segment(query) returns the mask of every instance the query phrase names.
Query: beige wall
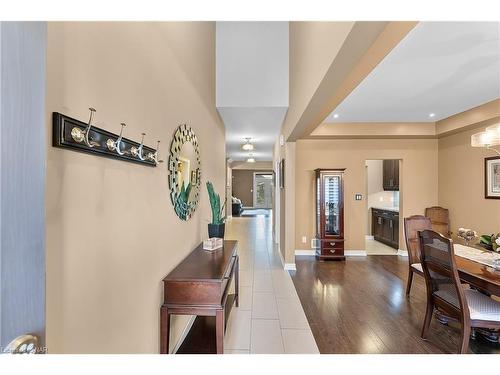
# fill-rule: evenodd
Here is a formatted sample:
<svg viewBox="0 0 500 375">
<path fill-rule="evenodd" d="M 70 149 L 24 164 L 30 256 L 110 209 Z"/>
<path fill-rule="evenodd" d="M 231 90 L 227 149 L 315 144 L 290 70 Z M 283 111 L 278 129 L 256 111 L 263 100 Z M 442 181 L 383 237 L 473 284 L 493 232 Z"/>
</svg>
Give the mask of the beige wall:
<svg viewBox="0 0 500 375">
<path fill-rule="evenodd" d="M 250 170 L 238 170 L 234 169 L 232 173 L 232 195 L 237 198 L 241 200 L 244 207 L 253 207 L 253 175 L 254 171 Z"/>
<path fill-rule="evenodd" d="M 455 233 L 459 227 L 473 228 L 480 234 L 500 233 L 500 199 L 484 199 L 484 158 L 497 155 L 493 152 L 482 148 L 474 148 L 470 146 L 470 136 L 475 133 L 484 130 L 484 123 L 469 130 L 439 139 L 439 204 L 450 210 L 451 231 Z"/>
<path fill-rule="evenodd" d="M 290 48 L 289 85 L 289 108 L 283 125 L 282 132 L 287 139 L 293 130 L 306 108 L 348 35 L 355 23 L 351 22 L 290 22 L 289 37 Z"/>
<path fill-rule="evenodd" d="M 157 353 L 159 346 L 159 310 L 162 300 L 162 278 L 190 252 L 206 234 L 210 211 L 204 182 L 211 179 L 220 195 L 224 194 L 225 180 L 225 154 L 224 129 L 215 110 L 215 27 L 214 23 L 49 23 L 47 59 L 47 143 L 51 142 L 51 115 L 54 110 L 87 121 L 89 105 L 96 108 L 96 125 L 118 133 L 120 122 L 126 122 L 125 136 L 136 140 L 144 130 L 147 145 L 154 146 L 157 139 L 162 141 L 160 153 L 164 160 L 168 159 L 167 148 L 176 127 L 183 122 L 191 125 L 198 137 L 201 151 L 202 187 L 198 209 L 188 222 L 181 221 L 175 214 L 169 198 L 167 162 L 155 168 L 49 147 L 47 153 L 46 217 L 47 279 L 47 344 L 50 353 Z M 187 317 L 173 317 L 172 349 L 187 321 Z"/>
<path fill-rule="evenodd" d="M 302 249 L 301 236 L 307 236 L 308 245 L 315 232 L 314 212 L 314 168 L 346 168 L 344 185 L 345 191 L 344 201 L 346 250 L 361 250 L 365 248 L 364 242 L 366 231 L 366 196 L 364 201 L 354 201 L 355 192 L 365 194 L 366 186 L 365 161 L 369 159 L 401 159 L 400 178 L 400 221 L 403 217 L 415 214 L 423 214 L 425 207 L 437 204 L 438 200 L 438 158 L 437 140 L 431 139 L 399 140 L 389 139 L 355 140 L 297 140 L 296 154 L 295 191 L 296 196 L 295 219 L 295 245 L 296 249 Z M 403 234 L 400 230 L 400 248 L 404 249 Z"/>
</svg>

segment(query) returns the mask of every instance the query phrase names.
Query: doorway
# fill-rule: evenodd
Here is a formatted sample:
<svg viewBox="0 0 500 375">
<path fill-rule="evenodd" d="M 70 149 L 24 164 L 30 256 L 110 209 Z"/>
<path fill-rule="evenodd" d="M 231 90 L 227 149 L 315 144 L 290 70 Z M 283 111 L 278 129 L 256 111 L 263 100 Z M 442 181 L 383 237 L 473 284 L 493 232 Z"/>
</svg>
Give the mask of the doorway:
<svg viewBox="0 0 500 375">
<path fill-rule="evenodd" d="M 273 173 L 267 172 L 254 172 L 253 185 L 253 207 L 261 209 L 272 209 L 273 183 Z"/>
<path fill-rule="evenodd" d="M 366 225 L 365 247 L 367 255 L 397 255 L 399 247 L 399 203 L 400 185 L 399 181 L 400 159 L 388 159 L 382 160 L 365 160 L 367 216 Z"/>
</svg>

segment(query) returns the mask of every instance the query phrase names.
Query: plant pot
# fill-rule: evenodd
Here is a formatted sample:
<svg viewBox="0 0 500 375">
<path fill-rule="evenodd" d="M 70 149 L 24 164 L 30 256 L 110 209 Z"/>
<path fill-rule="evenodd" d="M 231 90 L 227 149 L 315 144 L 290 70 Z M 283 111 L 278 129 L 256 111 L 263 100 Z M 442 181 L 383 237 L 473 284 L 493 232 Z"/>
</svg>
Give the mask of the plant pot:
<svg viewBox="0 0 500 375">
<path fill-rule="evenodd" d="M 208 224 L 208 230 L 209 238 L 224 238 L 225 228 L 225 223 L 221 224 Z"/>
</svg>

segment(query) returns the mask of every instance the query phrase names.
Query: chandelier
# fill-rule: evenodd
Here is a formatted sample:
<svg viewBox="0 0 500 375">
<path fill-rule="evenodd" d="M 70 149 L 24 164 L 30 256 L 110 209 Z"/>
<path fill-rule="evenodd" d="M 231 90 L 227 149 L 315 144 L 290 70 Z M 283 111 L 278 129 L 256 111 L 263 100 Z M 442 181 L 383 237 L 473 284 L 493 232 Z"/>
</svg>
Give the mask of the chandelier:
<svg viewBox="0 0 500 375">
<path fill-rule="evenodd" d="M 246 141 L 241 147 L 243 150 L 248 151 L 252 151 L 254 149 L 254 145 L 250 142 L 251 138 L 246 138 L 245 137 Z"/>
<path fill-rule="evenodd" d="M 471 135 L 471 147 L 482 147 L 493 150 L 500 155 L 500 151 L 494 148 L 495 147 L 500 146 L 500 123 L 487 127 L 484 131 Z"/>
</svg>

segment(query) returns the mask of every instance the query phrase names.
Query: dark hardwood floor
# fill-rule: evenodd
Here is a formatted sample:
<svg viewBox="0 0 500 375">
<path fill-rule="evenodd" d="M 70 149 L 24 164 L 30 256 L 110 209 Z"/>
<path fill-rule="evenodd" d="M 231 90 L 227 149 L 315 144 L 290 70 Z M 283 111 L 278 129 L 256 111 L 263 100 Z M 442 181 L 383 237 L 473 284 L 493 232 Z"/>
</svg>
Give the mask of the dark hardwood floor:
<svg viewBox="0 0 500 375">
<path fill-rule="evenodd" d="M 321 353 L 456 353 L 458 349 L 460 334 L 459 327 L 455 322 L 446 327 L 433 318 L 428 341 L 421 340 L 420 333 L 426 308 L 425 283 L 422 277 L 414 276 L 410 298 L 406 299 L 405 292 L 407 273 L 407 258 L 392 256 L 349 257 L 345 262 L 317 262 L 313 257 L 296 256 L 297 271 L 292 271 L 291 275 L 317 344 Z M 470 342 L 470 353 L 500 353 L 500 345 L 488 342 L 482 336 Z"/>
</svg>

